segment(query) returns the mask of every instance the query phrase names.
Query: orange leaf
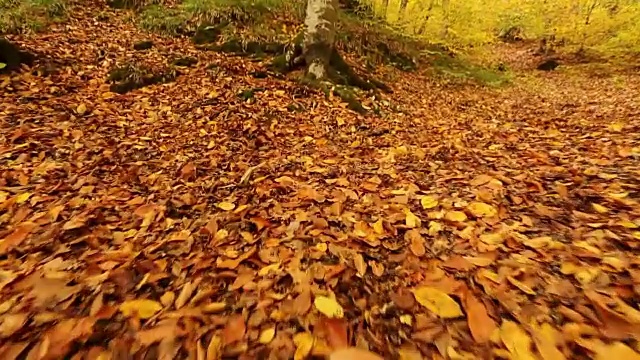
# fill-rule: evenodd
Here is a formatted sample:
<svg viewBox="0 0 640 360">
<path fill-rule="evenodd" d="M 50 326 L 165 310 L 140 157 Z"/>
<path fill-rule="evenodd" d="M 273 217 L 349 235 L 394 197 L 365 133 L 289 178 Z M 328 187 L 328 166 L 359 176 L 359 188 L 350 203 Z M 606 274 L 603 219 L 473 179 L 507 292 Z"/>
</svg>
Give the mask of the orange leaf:
<svg viewBox="0 0 640 360">
<path fill-rule="evenodd" d="M 493 332 L 497 327 L 496 323 L 488 316 L 486 308 L 483 303 L 476 298 L 471 292 L 467 292 L 465 295 L 463 304 L 468 318 L 468 326 L 475 341 L 479 343 L 484 343 L 489 340 Z"/>
<path fill-rule="evenodd" d="M 226 324 L 222 332 L 223 341 L 223 345 L 228 345 L 240 340 L 245 336 L 246 327 L 243 316 L 240 314 L 231 317 Z"/>
<path fill-rule="evenodd" d="M 321 330 L 324 334 L 327 341 L 330 347 L 334 349 L 338 349 L 348 347 L 347 323 L 345 319 L 328 318 L 324 317 L 320 320 L 320 326 Z"/>
<path fill-rule="evenodd" d="M 17 227 L 13 232 L 0 241 L 0 254 L 5 254 L 13 248 L 21 244 L 25 240 L 27 236 L 32 230 L 36 228 L 36 224 L 29 222 L 25 222 Z"/>
</svg>

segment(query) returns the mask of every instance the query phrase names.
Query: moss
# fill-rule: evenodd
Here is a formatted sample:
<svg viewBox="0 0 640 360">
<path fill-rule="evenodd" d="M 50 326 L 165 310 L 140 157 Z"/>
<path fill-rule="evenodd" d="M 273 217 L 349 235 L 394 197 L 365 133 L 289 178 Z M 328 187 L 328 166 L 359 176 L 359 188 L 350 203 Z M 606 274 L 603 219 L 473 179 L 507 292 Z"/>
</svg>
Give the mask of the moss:
<svg viewBox="0 0 640 360">
<path fill-rule="evenodd" d="M 194 43 L 199 45 L 204 44 L 215 43 L 218 39 L 222 31 L 226 24 L 221 24 L 215 25 L 206 23 L 198 26 L 192 39 Z"/>
<path fill-rule="evenodd" d="M 0 0 L 0 33 L 6 33 L 13 34 L 31 31 L 38 32 L 43 30 L 51 23 L 59 20 L 65 17 L 67 11 L 66 2 L 63 0 Z"/>
<path fill-rule="evenodd" d="M 333 94 L 340 97 L 342 100 L 348 104 L 348 108 L 361 114 L 366 113 L 366 110 L 358 99 L 353 89 L 349 87 L 345 86 L 336 86 L 333 90 Z"/>
<path fill-rule="evenodd" d="M 139 16 L 139 26 L 143 29 L 150 31 L 171 35 L 180 35 L 188 32 L 189 19 L 188 15 L 177 9 L 170 9 L 157 5 L 153 5 L 144 9 Z"/>
</svg>

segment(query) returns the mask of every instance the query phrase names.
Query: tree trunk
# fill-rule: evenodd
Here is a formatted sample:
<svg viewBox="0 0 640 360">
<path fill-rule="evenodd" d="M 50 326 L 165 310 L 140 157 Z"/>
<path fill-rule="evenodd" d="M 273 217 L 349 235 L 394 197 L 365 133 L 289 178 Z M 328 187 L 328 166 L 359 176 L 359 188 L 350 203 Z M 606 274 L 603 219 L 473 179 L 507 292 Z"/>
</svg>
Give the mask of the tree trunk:
<svg viewBox="0 0 640 360">
<path fill-rule="evenodd" d="M 398 16 L 398 20 L 400 20 L 404 19 L 404 17 L 408 4 L 408 0 L 401 0 Z"/>
<path fill-rule="evenodd" d="M 337 18 L 338 0 L 308 0 L 307 4 L 303 45 L 303 52 L 305 61 L 308 66 L 307 72 L 309 76 L 319 80 L 328 78 L 330 63 L 334 51 L 335 33 L 335 25 Z"/>
<path fill-rule="evenodd" d="M 382 16 L 385 20 L 387 19 L 387 15 L 389 3 L 389 0 L 383 0 L 382 12 Z"/>
</svg>

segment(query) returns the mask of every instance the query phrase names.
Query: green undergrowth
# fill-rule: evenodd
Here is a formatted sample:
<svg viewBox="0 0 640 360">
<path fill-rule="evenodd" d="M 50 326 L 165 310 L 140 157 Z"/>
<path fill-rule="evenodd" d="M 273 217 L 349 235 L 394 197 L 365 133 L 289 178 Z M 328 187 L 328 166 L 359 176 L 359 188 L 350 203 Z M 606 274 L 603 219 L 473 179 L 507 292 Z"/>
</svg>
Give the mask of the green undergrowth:
<svg viewBox="0 0 640 360">
<path fill-rule="evenodd" d="M 44 30 L 50 23 L 63 19 L 66 12 L 66 2 L 63 0 L 0 0 L 0 34 L 14 34 L 32 31 L 36 32 Z"/>
<path fill-rule="evenodd" d="M 441 76 L 448 80 L 464 82 L 469 81 L 483 85 L 493 87 L 497 87 L 510 84 L 513 76 L 506 66 L 501 64 L 493 65 L 485 65 L 477 63 L 473 58 L 457 54 L 453 54 L 434 45 L 431 49 L 424 51 L 422 57 L 428 66 L 428 70 L 438 76 Z"/>
<path fill-rule="evenodd" d="M 147 30 L 171 35 L 194 34 L 198 28 L 205 26 L 214 27 L 219 30 L 217 36 L 224 38 L 239 37 L 256 39 L 261 38 L 274 38 L 286 31 L 286 25 L 292 23 L 292 18 L 300 18 L 302 9 L 299 1 L 273 0 L 184 0 L 176 6 L 168 7 L 158 3 L 142 7 L 139 11 L 138 18 L 138 23 L 140 27 Z"/>
</svg>

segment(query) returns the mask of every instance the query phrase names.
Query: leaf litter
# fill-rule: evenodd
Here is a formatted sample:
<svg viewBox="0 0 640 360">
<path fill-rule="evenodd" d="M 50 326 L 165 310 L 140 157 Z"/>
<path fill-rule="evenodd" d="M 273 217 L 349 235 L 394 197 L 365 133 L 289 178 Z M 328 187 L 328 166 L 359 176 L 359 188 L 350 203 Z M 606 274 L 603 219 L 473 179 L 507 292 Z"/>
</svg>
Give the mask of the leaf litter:
<svg viewBox="0 0 640 360">
<path fill-rule="evenodd" d="M 71 10 L 72 27 L 54 23 L 51 33 L 15 36 L 15 40 L 60 60 L 64 70 L 47 77 L 25 71 L 1 77 L 2 177 L 0 189 L 0 333 L 2 358 L 114 358 L 117 354 L 139 358 L 309 358 L 510 358 L 514 359 L 637 358 L 640 350 L 639 166 L 640 146 L 635 135 L 640 126 L 638 75 L 626 74 L 615 80 L 554 74 L 537 83 L 500 90 L 469 86 L 449 86 L 421 74 L 392 72 L 395 93 L 384 100 L 395 103 L 400 112 L 377 102 L 381 115 L 356 115 L 336 99 L 323 97 L 288 81 L 246 77 L 263 65 L 240 58 L 196 50 L 187 39 L 170 39 L 140 32 L 114 12 L 109 22 L 93 21 L 94 4 Z M 112 65 L 134 59 L 163 65 L 165 53 L 182 53 L 200 60 L 171 83 L 146 87 L 123 95 L 111 93 L 105 79 Z M 150 38 L 156 45 L 143 56 L 131 50 L 133 42 Z M 250 103 L 235 95 L 247 88 L 264 88 Z M 107 48 L 109 55 L 96 63 L 96 51 Z M 302 114 L 287 109 L 293 103 L 306 109 Z"/>
</svg>

